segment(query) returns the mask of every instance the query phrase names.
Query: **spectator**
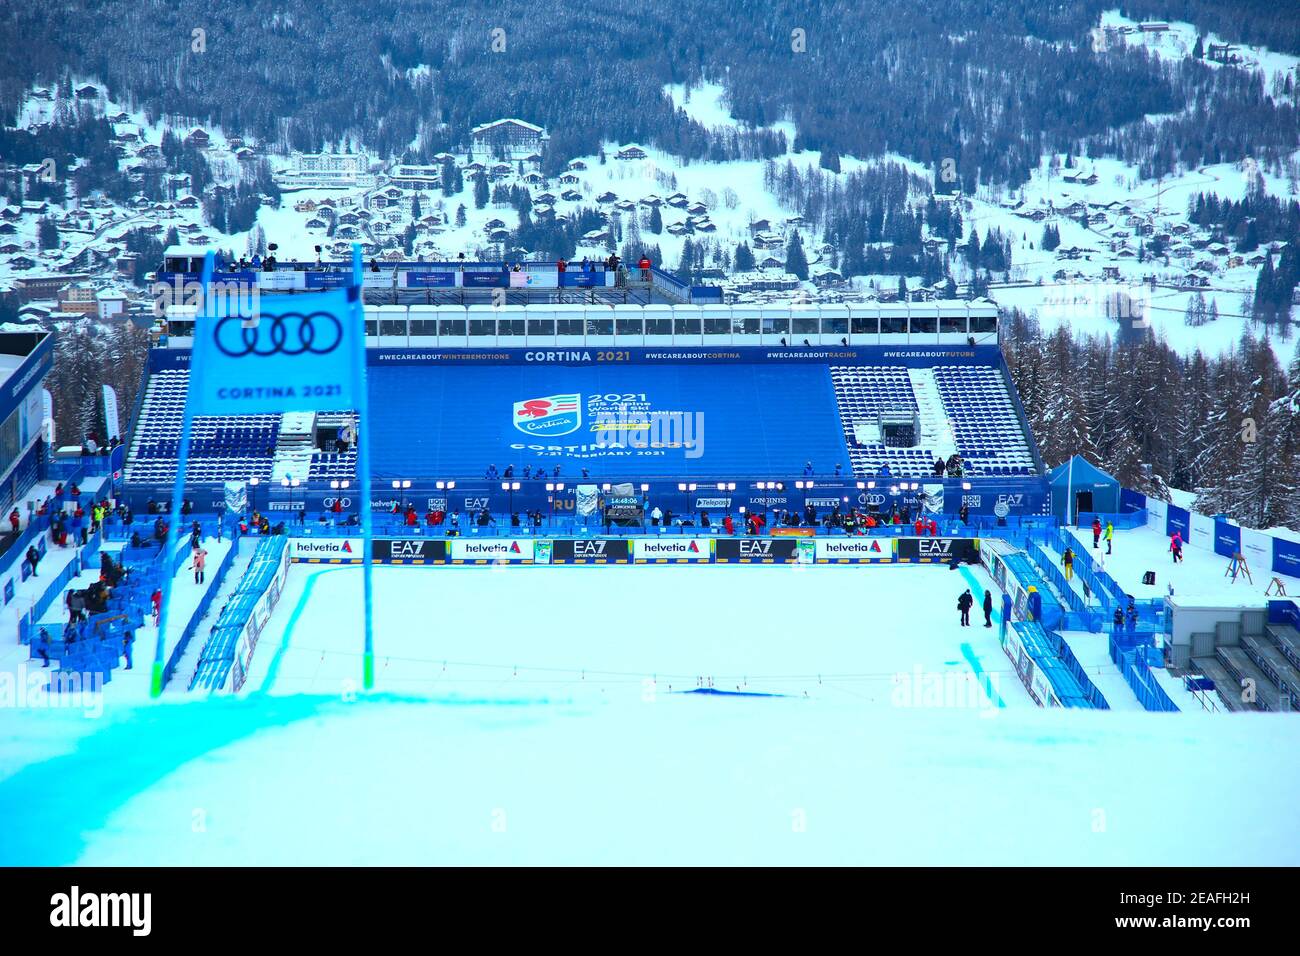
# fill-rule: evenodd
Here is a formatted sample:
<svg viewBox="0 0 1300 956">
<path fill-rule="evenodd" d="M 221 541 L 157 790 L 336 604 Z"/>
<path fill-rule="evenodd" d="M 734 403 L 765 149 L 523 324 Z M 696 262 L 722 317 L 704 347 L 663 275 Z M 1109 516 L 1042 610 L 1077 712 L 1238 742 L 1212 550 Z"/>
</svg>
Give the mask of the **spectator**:
<svg viewBox="0 0 1300 956">
<path fill-rule="evenodd" d="M 643 255 L 638 262 L 638 266 L 641 271 L 642 282 L 651 282 L 651 276 L 652 264 L 648 256 Z"/>
<path fill-rule="evenodd" d="M 37 568 L 42 556 L 35 546 L 30 546 L 26 553 L 26 558 L 31 568 L 33 577 L 37 577 Z"/>
<path fill-rule="evenodd" d="M 11 525 L 12 533 L 18 534 L 20 529 L 20 514 L 18 508 L 14 507 L 9 515 L 9 521 Z"/>
</svg>

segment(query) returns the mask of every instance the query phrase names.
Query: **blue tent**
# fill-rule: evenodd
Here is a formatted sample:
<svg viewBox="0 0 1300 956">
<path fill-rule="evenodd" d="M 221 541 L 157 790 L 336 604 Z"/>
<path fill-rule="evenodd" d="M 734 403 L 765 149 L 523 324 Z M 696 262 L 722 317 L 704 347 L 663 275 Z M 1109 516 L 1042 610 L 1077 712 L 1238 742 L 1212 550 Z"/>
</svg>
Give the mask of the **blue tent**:
<svg viewBox="0 0 1300 956">
<path fill-rule="evenodd" d="M 1051 471 L 1049 481 L 1051 493 L 1053 514 L 1062 520 L 1066 518 L 1068 494 L 1073 494 L 1073 501 L 1070 507 L 1070 517 L 1076 521 L 1079 513 L 1117 513 L 1120 509 L 1120 484 L 1118 480 L 1100 469 L 1081 456 L 1076 456 Z"/>
</svg>

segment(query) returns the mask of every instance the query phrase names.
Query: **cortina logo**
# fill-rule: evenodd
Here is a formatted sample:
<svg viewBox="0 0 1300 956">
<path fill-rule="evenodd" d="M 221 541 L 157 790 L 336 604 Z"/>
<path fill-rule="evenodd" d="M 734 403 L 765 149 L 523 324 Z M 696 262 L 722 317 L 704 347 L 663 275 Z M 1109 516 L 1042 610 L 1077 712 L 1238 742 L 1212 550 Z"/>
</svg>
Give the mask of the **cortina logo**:
<svg viewBox="0 0 1300 956">
<path fill-rule="evenodd" d="M 218 350 L 232 358 L 251 356 L 268 357 L 275 355 L 295 356 L 306 354 L 325 355 L 337 349 L 343 339 L 343 327 L 338 318 L 330 313 L 319 311 L 305 315 L 294 311 L 277 315 L 262 315 L 255 319 L 248 319 L 243 316 L 228 316 L 216 321 L 213 333 L 213 343 Z"/>
<path fill-rule="evenodd" d="M 85 927 L 129 927 L 136 937 L 151 935 L 151 893 L 81 893 L 78 886 L 73 885 L 68 893 L 56 893 L 51 898 L 50 924 L 54 927 L 70 928 Z"/>
<path fill-rule="evenodd" d="M 580 395 L 575 393 L 542 397 L 514 403 L 512 418 L 515 429 L 531 436 L 557 437 L 577 431 L 581 424 Z"/>
</svg>

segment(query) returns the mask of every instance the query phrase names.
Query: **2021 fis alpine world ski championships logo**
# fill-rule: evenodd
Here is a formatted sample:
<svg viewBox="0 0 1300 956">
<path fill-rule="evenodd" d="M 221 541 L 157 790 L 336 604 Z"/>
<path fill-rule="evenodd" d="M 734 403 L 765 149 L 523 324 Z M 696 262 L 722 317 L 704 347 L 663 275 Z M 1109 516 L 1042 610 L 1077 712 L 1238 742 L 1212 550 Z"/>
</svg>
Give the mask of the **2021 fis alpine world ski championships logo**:
<svg viewBox="0 0 1300 956">
<path fill-rule="evenodd" d="M 564 394 L 531 399 L 514 403 L 512 419 L 516 429 L 530 436 L 552 437 L 566 435 L 577 431 L 581 424 L 580 394 Z"/>
</svg>

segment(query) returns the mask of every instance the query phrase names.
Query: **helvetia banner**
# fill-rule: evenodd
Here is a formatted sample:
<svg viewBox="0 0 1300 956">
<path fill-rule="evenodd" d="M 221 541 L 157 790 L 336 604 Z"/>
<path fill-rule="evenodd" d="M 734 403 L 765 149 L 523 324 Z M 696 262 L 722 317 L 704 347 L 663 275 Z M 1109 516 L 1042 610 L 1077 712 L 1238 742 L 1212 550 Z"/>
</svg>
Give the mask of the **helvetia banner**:
<svg viewBox="0 0 1300 956">
<path fill-rule="evenodd" d="M 633 556 L 636 561 L 702 561 L 707 562 L 711 560 L 711 538 L 638 538 L 634 539 Z"/>
<path fill-rule="evenodd" d="M 454 561 L 485 561 L 532 562 L 534 555 L 534 540 L 509 538 L 487 539 L 478 540 L 459 538 L 452 538 L 450 542 L 450 558 Z"/>
<path fill-rule="evenodd" d="M 294 538 L 290 540 L 291 557 L 296 560 L 314 560 L 352 562 L 359 562 L 363 560 L 363 543 L 361 538 Z"/>
<path fill-rule="evenodd" d="M 322 410 L 358 407 L 354 388 L 357 354 L 364 355 L 363 317 L 359 305 L 359 290 L 356 286 L 298 295 L 230 295 L 209 282 L 203 311 L 196 322 L 188 399 L 192 415 L 220 415 Z"/>
<path fill-rule="evenodd" d="M 867 561 L 889 561 L 893 559 L 893 539 L 883 539 L 868 537 L 859 538 L 820 538 L 816 540 L 816 554 L 819 561 L 839 561 L 844 560 Z"/>
</svg>

